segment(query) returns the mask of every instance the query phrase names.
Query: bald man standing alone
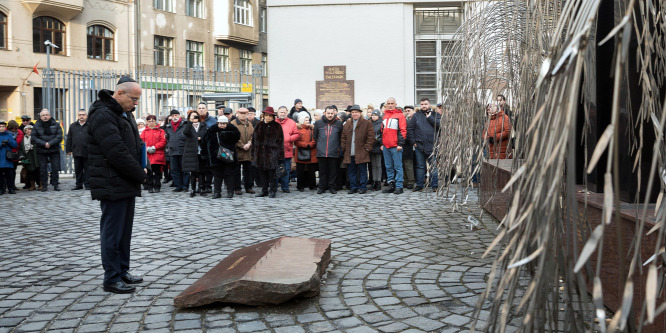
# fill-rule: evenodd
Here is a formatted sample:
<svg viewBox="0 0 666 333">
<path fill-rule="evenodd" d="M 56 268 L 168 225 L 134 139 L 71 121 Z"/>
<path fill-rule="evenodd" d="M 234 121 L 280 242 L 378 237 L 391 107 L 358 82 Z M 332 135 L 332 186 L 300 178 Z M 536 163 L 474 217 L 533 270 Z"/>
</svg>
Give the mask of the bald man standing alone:
<svg viewBox="0 0 666 333">
<path fill-rule="evenodd" d="M 136 197 L 141 195 L 140 185 L 146 180 L 146 172 L 140 163 L 141 141 L 133 113 L 142 93 L 138 83 L 128 77 L 122 77 L 118 82 L 115 92 L 107 90 L 101 90 L 90 111 L 88 120 L 89 166 L 90 175 L 89 179 L 92 199 L 99 200 L 102 212 L 100 223 L 100 235 L 102 264 L 105 272 L 103 285 L 105 291 L 116 293 L 132 293 L 136 288 L 128 284 L 142 283 L 143 279 L 135 277 L 129 274 L 130 246 Z"/>
</svg>

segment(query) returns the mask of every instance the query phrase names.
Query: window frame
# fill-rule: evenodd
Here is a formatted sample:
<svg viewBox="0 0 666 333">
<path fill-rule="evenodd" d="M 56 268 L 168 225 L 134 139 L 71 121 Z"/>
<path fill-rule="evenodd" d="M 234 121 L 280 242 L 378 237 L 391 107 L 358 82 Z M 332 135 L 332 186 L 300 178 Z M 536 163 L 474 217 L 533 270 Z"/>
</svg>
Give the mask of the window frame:
<svg viewBox="0 0 666 333">
<path fill-rule="evenodd" d="M 214 70 L 220 72 L 229 72 L 230 70 L 229 51 L 229 47 L 221 45 L 214 45 Z M 217 52 L 221 50 L 223 52 Z"/>
<path fill-rule="evenodd" d="M 153 0 L 153 8 L 157 10 L 160 10 L 168 12 L 175 12 L 174 0 Z"/>
<path fill-rule="evenodd" d="M 252 51 L 244 49 L 239 49 L 239 60 L 240 67 L 239 65 L 240 74 L 251 75 L 252 75 Z M 244 57 L 244 55 L 249 55 L 249 57 Z"/>
<path fill-rule="evenodd" d="M 173 66 L 173 44 L 174 38 L 172 37 L 158 35 L 154 35 L 154 61 L 156 66 L 160 66 L 171 67 Z M 164 56 L 158 59 L 163 60 L 158 62 L 157 53 L 160 49 L 163 52 Z M 158 39 L 166 42 L 163 44 L 169 44 L 162 46 L 157 44 Z M 168 65 L 166 63 L 168 59 Z"/>
<path fill-rule="evenodd" d="M 115 61 L 115 34 L 113 30 L 103 25 L 98 24 L 96 25 L 92 25 L 86 28 L 87 50 L 86 50 L 88 59 L 102 60 L 109 61 Z M 102 53 L 100 58 L 95 58 L 95 52 L 96 48 L 95 39 L 102 39 Z M 106 41 L 110 41 L 110 52 L 104 53 L 105 49 Z M 94 34 L 96 28 L 100 28 L 104 29 L 102 35 L 98 35 Z M 105 54 L 109 53 L 112 59 L 107 59 Z M 106 34 L 107 30 L 111 35 L 111 37 L 107 37 Z M 91 44 L 93 46 L 92 55 L 90 48 Z M 88 31 L 91 29 L 93 30 L 93 35 Z M 88 42 L 91 38 L 93 39 L 92 43 Z"/>
<path fill-rule="evenodd" d="M 46 47 L 43 43 L 47 40 L 49 40 L 59 48 L 51 48 L 51 54 L 56 55 L 66 55 L 66 49 L 67 27 L 65 23 L 52 16 L 39 16 L 32 19 L 33 53 L 46 53 Z M 57 23 L 62 26 L 62 30 L 56 28 L 40 27 L 36 30 L 35 23 L 37 20 L 41 21 L 45 19 L 50 19 L 53 23 Z M 35 42 L 35 32 L 39 30 L 39 40 Z M 56 33 L 62 34 L 60 42 L 56 38 Z M 44 39 L 45 33 L 46 32 L 50 33 L 50 38 Z M 35 46 L 39 46 L 39 50 L 35 50 Z"/>
<path fill-rule="evenodd" d="M 186 16 L 198 18 L 203 18 L 203 0 L 186 0 L 185 5 Z M 194 13 L 192 13 L 192 9 L 190 8 L 194 8 Z"/>
<path fill-rule="evenodd" d="M 252 4 L 250 0 L 234 0 L 234 23 L 237 24 L 253 27 L 254 22 L 253 21 L 253 11 Z"/>
<path fill-rule="evenodd" d="M 186 40 L 186 68 L 204 67 L 204 43 L 202 42 L 194 41 L 190 40 Z M 194 56 L 196 61 L 198 57 L 197 64 L 190 64 L 190 56 Z M 196 46 L 196 49 L 192 49 L 191 46 Z"/>
<path fill-rule="evenodd" d="M 267 33 L 267 8 L 265 7 L 261 7 L 260 12 L 260 33 Z"/>
<path fill-rule="evenodd" d="M 0 12 L 0 30 L 2 31 L 2 35 L 0 35 L 0 50 L 8 50 L 9 48 L 8 44 L 9 42 L 8 33 L 9 35 L 9 18 L 7 14 L 1 11 Z"/>
<path fill-rule="evenodd" d="M 267 77 L 267 55 L 266 53 L 262 53 L 262 75 L 263 77 Z"/>
</svg>

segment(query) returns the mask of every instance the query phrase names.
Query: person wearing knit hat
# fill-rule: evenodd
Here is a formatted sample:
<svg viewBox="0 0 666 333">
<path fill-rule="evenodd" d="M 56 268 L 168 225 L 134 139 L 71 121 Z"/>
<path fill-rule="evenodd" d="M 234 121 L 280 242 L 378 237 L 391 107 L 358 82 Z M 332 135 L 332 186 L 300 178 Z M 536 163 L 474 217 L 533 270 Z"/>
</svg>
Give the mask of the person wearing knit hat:
<svg viewBox="0 0 666 333">
<path fill-rule="evenodd" d="M 237 162 L 236 144 L 240 138 L 240 133 L 237 127 L 230 123 L 226 116 L 218 116 L 217 121 L 217 125 L 209 128 L 205 136 L 204 142 L 209 157 L 208 161 L 213 175 L 213 199 L 221 198 L 221 190 L 223 180 L 227 191 L 227 198 L 231 199 L 234 195 L 234 172 Z M 233 162 L 223 161 L 217 158 L 221 146 L 232 153 L 233 157 Z"/>
<path fill-rule="evenodd" d="M 223 115 L 217 118 L 217 123 L 228 123 L 229 121 L 227 117 Z"/>
<path fill-rule="evenodd" d="M 301 112 L 305 112 L 309 115 L 312 120 L 311 115 L 303 105 L 302 100 L 297 98 L 294 102 L 294 105 L 290 110 L 288 117 L 295 121 L 297 124 L 298 120 L 298 114 Z"/>
</svg>

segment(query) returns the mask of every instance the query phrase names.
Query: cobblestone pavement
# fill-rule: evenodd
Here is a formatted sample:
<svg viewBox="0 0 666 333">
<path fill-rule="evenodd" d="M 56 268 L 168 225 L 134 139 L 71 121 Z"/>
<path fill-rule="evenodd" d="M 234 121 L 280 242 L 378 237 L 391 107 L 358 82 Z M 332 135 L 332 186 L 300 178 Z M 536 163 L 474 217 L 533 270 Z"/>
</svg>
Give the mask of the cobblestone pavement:
<svg viewBox="0 0 666 333">
<path fill-rule="evenodd" d="M 145 278 L 135 294 L 119 295 L 103 292 L 101 284 L 103 274 L 99 252 L 99 203 L 91 200 L 88 191 L 70 191 L 74 180 L 62 179 L 62 192 L 30 192 L 23 190 L 17 194 L 1 196 L 4 217 L 1 221 L 3 236 L 0 241 L 0 332 L 46 331 L 79 332 L 189 331 L 226 332 L 458 332 L 468 331 L 479 293 L 485 289 L 490 259 L 480 257 L 495 235 L 497 222 L 485 215 L 476 230 L 469 230 L 468 215 L 480 215 L 475 192 L 460 212 L 453 212 L 448 201 L 434 198 L 433 194 L 406 192 L 401 195 L 374 192 L 364 195 L 345 193 L 317 195 L 312 191 L 297 192 L 292 183 L 292 194 L 279 193 L 277 199 L 259 198 L 246 194 L 229 199 L 190 198 L 188 194 L 166 191 L 138 198 L 132 245 L 132 273 Z M 254 307 L 224 304 L 186 310 L 173 308 L 173 298 L 235 249 L 284 235 L 332 239 L 332 260 L 317 297 L 297 300 L 278 306 Z"/>
</svg>

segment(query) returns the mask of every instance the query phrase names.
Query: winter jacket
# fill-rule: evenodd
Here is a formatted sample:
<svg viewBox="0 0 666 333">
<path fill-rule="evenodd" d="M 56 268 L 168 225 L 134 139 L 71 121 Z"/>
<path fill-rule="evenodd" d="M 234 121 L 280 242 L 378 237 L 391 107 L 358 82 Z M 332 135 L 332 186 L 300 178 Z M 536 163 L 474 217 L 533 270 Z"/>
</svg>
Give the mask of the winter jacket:
<svg viewBox="0 0 666 333">
<path fill-rule="evenodd" d="M 293 157 L 294 147 L 293 143 L 299 139 L 299 135 L 296 122 L 291 119 L 287 117 L 283 119 L 277 118 L 274 120 L 282 126 L 284 142 L 285 158 L 289 158 Z"/>
<path fill-rule="evenodd" d="M 333 157 L 338 158 L 340 155 L 340 141 L 343 124 L 337 117 L 330 121 L 326 117 L 322 117 L 321 119 L 315 122 L 315 126 L 313 131 L 317 149 L 317 157 Z"/>
<path fill-rule="evenodd" d="M 200 171 L 199 158 L 201 155 L 205 160 L 208 156 L 203 140 L 208 128 L 205 123 L 200 123 L 198 130 L 195 130 L 192 122 L 187 122 L 184 127 L 182 132 L 185 138 L 185 143 L 182 162 L 182 168 L 183 172 L 196 172 Z"/>
<path fill-rule="evenodd" d="M 407 135 L 407 127 L 406 120 L 402 112 L 397 109 L 389 110 L 387 109 L 383 118 L 382 127 L 383 125 L 382 134 L 382 142 L 385 148 L 392 148 L 405 145 L 405 139 Z"/>
<path fill-rule="evenodd" d="M 408 122 L 408 135 L 414 144 L 416 142 L 416 148 L 423 152 L 427 156 L 431 155 L 434 149 L 435 136 L 440 127 L 441 115 L 436 112 L 431 112 L 429 118 L 423 111 L 419 110 L 413 116 L 410 122 Z"/>
<path fill-rule="evenodd" d="M 218 126 L 211 127 L 207 132 L 204 141 L 208 156 L 209 166 L 214 167 L 222 167 L 226 165 L 234 165 L 238 162 L 236 151 L 236 144 L 240 138 L 240 133 L 238 129 L 229 122 L 224 130 Z M 234 152 L 234 163 L 226 163 L 218 159 L 217 156 L 220 145 Z"/>
<path fill-rule="evenodd" d="M 355 164 L 370 163 L 370 154 L 374 141 L 374 132 L 372 122 L 363 118 L 359 118 L 356 127 L 355 134 L 353 134 L 353 119 L 350 119 L 344 124 L 341 137 L 341 146 L 344 152 L 344 156 L 343 163 L 351 164 L 351 147 L 354 143 L 355 157 Z M 354 136 L 355 142 L 352 142 L 352 135 Z"/>
<path fill-rule="evenodd" d="M 206 119 L 202 121 L 202 119 L 200 116 L 200 122 L 202 122 L 206 124 L 207 128 L 210 128 L 217 125 L 217 118 L 213 116 L 211 116 L 208 112 Z"/>
<path fill-rule="evenodd" d="M 72 156 L 77 157 L 82 157 L 87 158 L 88 152 L 88 146 L 87 129 L 88 123 L 86 122 L 82 125 L 77 121 L 70 125 L 65 144 L 67 154 L 68 153 L 72 153 Z"/>
<path fill-rule="evenodd" d="M 414 148 L 413 133 L 409 131 L 410 125 L 413 121 L 412 117 L 411 119 L 406 119 L 408 131 L 407 129 L 407 135 L 405 138 L 405 143 L 402 147 L 402 159 L 403 161 L 412 160 L 414 157 Z"/>
<path fill-rule="evenodd" d="M 299 149 L 309 149 L 311 157 L 309 161 L 300 161 L 296 158 L 296 163 L 308 164 L 313 163 L 317 163 L 316 150 L 316 143 L 313 136 L 313 129 L 314 125 L 298 125 L 299 139 L 295 142 L 296 148 L 296 157 Z"/>
<path fill-rule="evenodd" d="M 140 163 L 141 141 L 132 112 L 123 112 L 122 108 L 112 96 L 113 92 L 109 90 L 101 90 L 98 94 L 98 100 L 94 102 L 90 109 L 88 120 L 88 146 L 89 178 L 92 200 L 118 200 L 142 195 L 140 185 L 146 180 L 146 174 Z"/>
<path fill-rule="evenodd" d="M 147 155 L 151 165 L 166 165 L 165 150 L 167 144 L 166 135 L 163 129 L 159 127 L 150 128 L 146 127 L 140 135 L 141 139 L 146 143 L 146 147 L 155 147 L 155 153 L 148 153 Z"/>
<path fill-rule="evenodd" d="M 251 142 L 254 130 L 254 126 L 252 124 L 249 120 L 242 122 L 238 119 L 235 119 L 232 123 L 236 127 L 237 127 L 240 133 L 240 138 L 236 144 L 236 149 L 238 160 L 239 162 L 243 162 L 252 161 L 251 149 L 245 150 L 244 151 L 242 147 L 249 142 Z"/>
<path fill-rule="evenodd" d="M 300 108 L 302 109 L 296 110 L 295 106 L 292 106 L 288 115 L 288 118 L 291 118 L 294 122 L 298 123 L 298 114 L 301 112 L 305 112 L 307 113 L 309 118 L 312 119 L 313 119 L 311 115 L 304 106 Z"/>
<path fill-rule="evenodd" d="M 18 147 L 18 145 L 12 134 L 6 130 L 0 134 L 0 142 L 7 141 L 4 145 L 0 144 L 0 168 L 13 168 L 14 166 L 13 161 L 7 160 L 6 155 L 7 151 L 10 151 Z"/>
<path fill-rule="evenodd" d="M 10 150 L 13 152 L 19 153 L 19 147 L 23 141 L 24 135 L 23 131 L 19 129 L 18 128 L 16 132 L 14 132 L 7 130 L 7 132 L 9 132 L 17 143 L 18 146 Z M 19 160 L 15 160 L 13 161 L 17 161 Z"/>
<path fill-rule="evenodd" d="M 33 140 L 37 147 L 37 153 L 51 153 L 60 151 L 60 145 L 63 139 L 63 132 L 59 123 L 52 118 L 45 122 L 40 119 L 33 125 Z M 48 141 L 50 147 L 46 148 L 45 146 Z"/>
<path fill-rule="evenodd" d="M 283 163 L 285 157 L 284 140 L 282 127 L 277 122 L 273 121 L 267 123 L 263 120 L 254 128 L 252 149 L 253 163 L 259 170 L 271 170 L 276 169 L 279 163 Z"/>
<path fill-rule="evenodd" d="M 485 131 L 484 136 L 489 140 L 489 159 L 507 159 L 507 149 L 510 138 L 510 134 L 511 126 L 510 128 L 509 117 L 501 111 L 491 116 Z"/>
<path fill-rule="evenodd" d="M 166 134 L 167 142 L 167 148 L 166 148 L 168 156 L 175 156 L 184 154 L 185 141 L 185 137 L 183 133 L 183 129 L 187 123 L 187 121 L 181 118 L 181 122 L 178 127 L 174 130 L 172 122 L 168 122 L 165 127 L 164 130 Z"/>
<path fill-rule="evenodd" d="M 26 168 L 30 172 L 37 170 L 39 167 L 39 160 L 36 149 L 32 140 L 32 136 L 30 137 L 24 136 L 22 141 L 19 145 L 19 158 L 23 161 L 27 161 L 27 163 L 23 163 L 23 167 Z M 29 142 L 31 147 L 26 150 L 25 144 Z"/>
<path fill-rule="evenodd" d="M 373 121 L 372 123 L 374 132 L 374 138 L 373 149 L 372 147 L 371 153 L 376 154 L 381 154 L 382 152 L 381 148 L 382 144 L 382 136 L 381 138 L 382 130 L 382 120 L 380 117 L 377 121 Z"/>
</svg>

